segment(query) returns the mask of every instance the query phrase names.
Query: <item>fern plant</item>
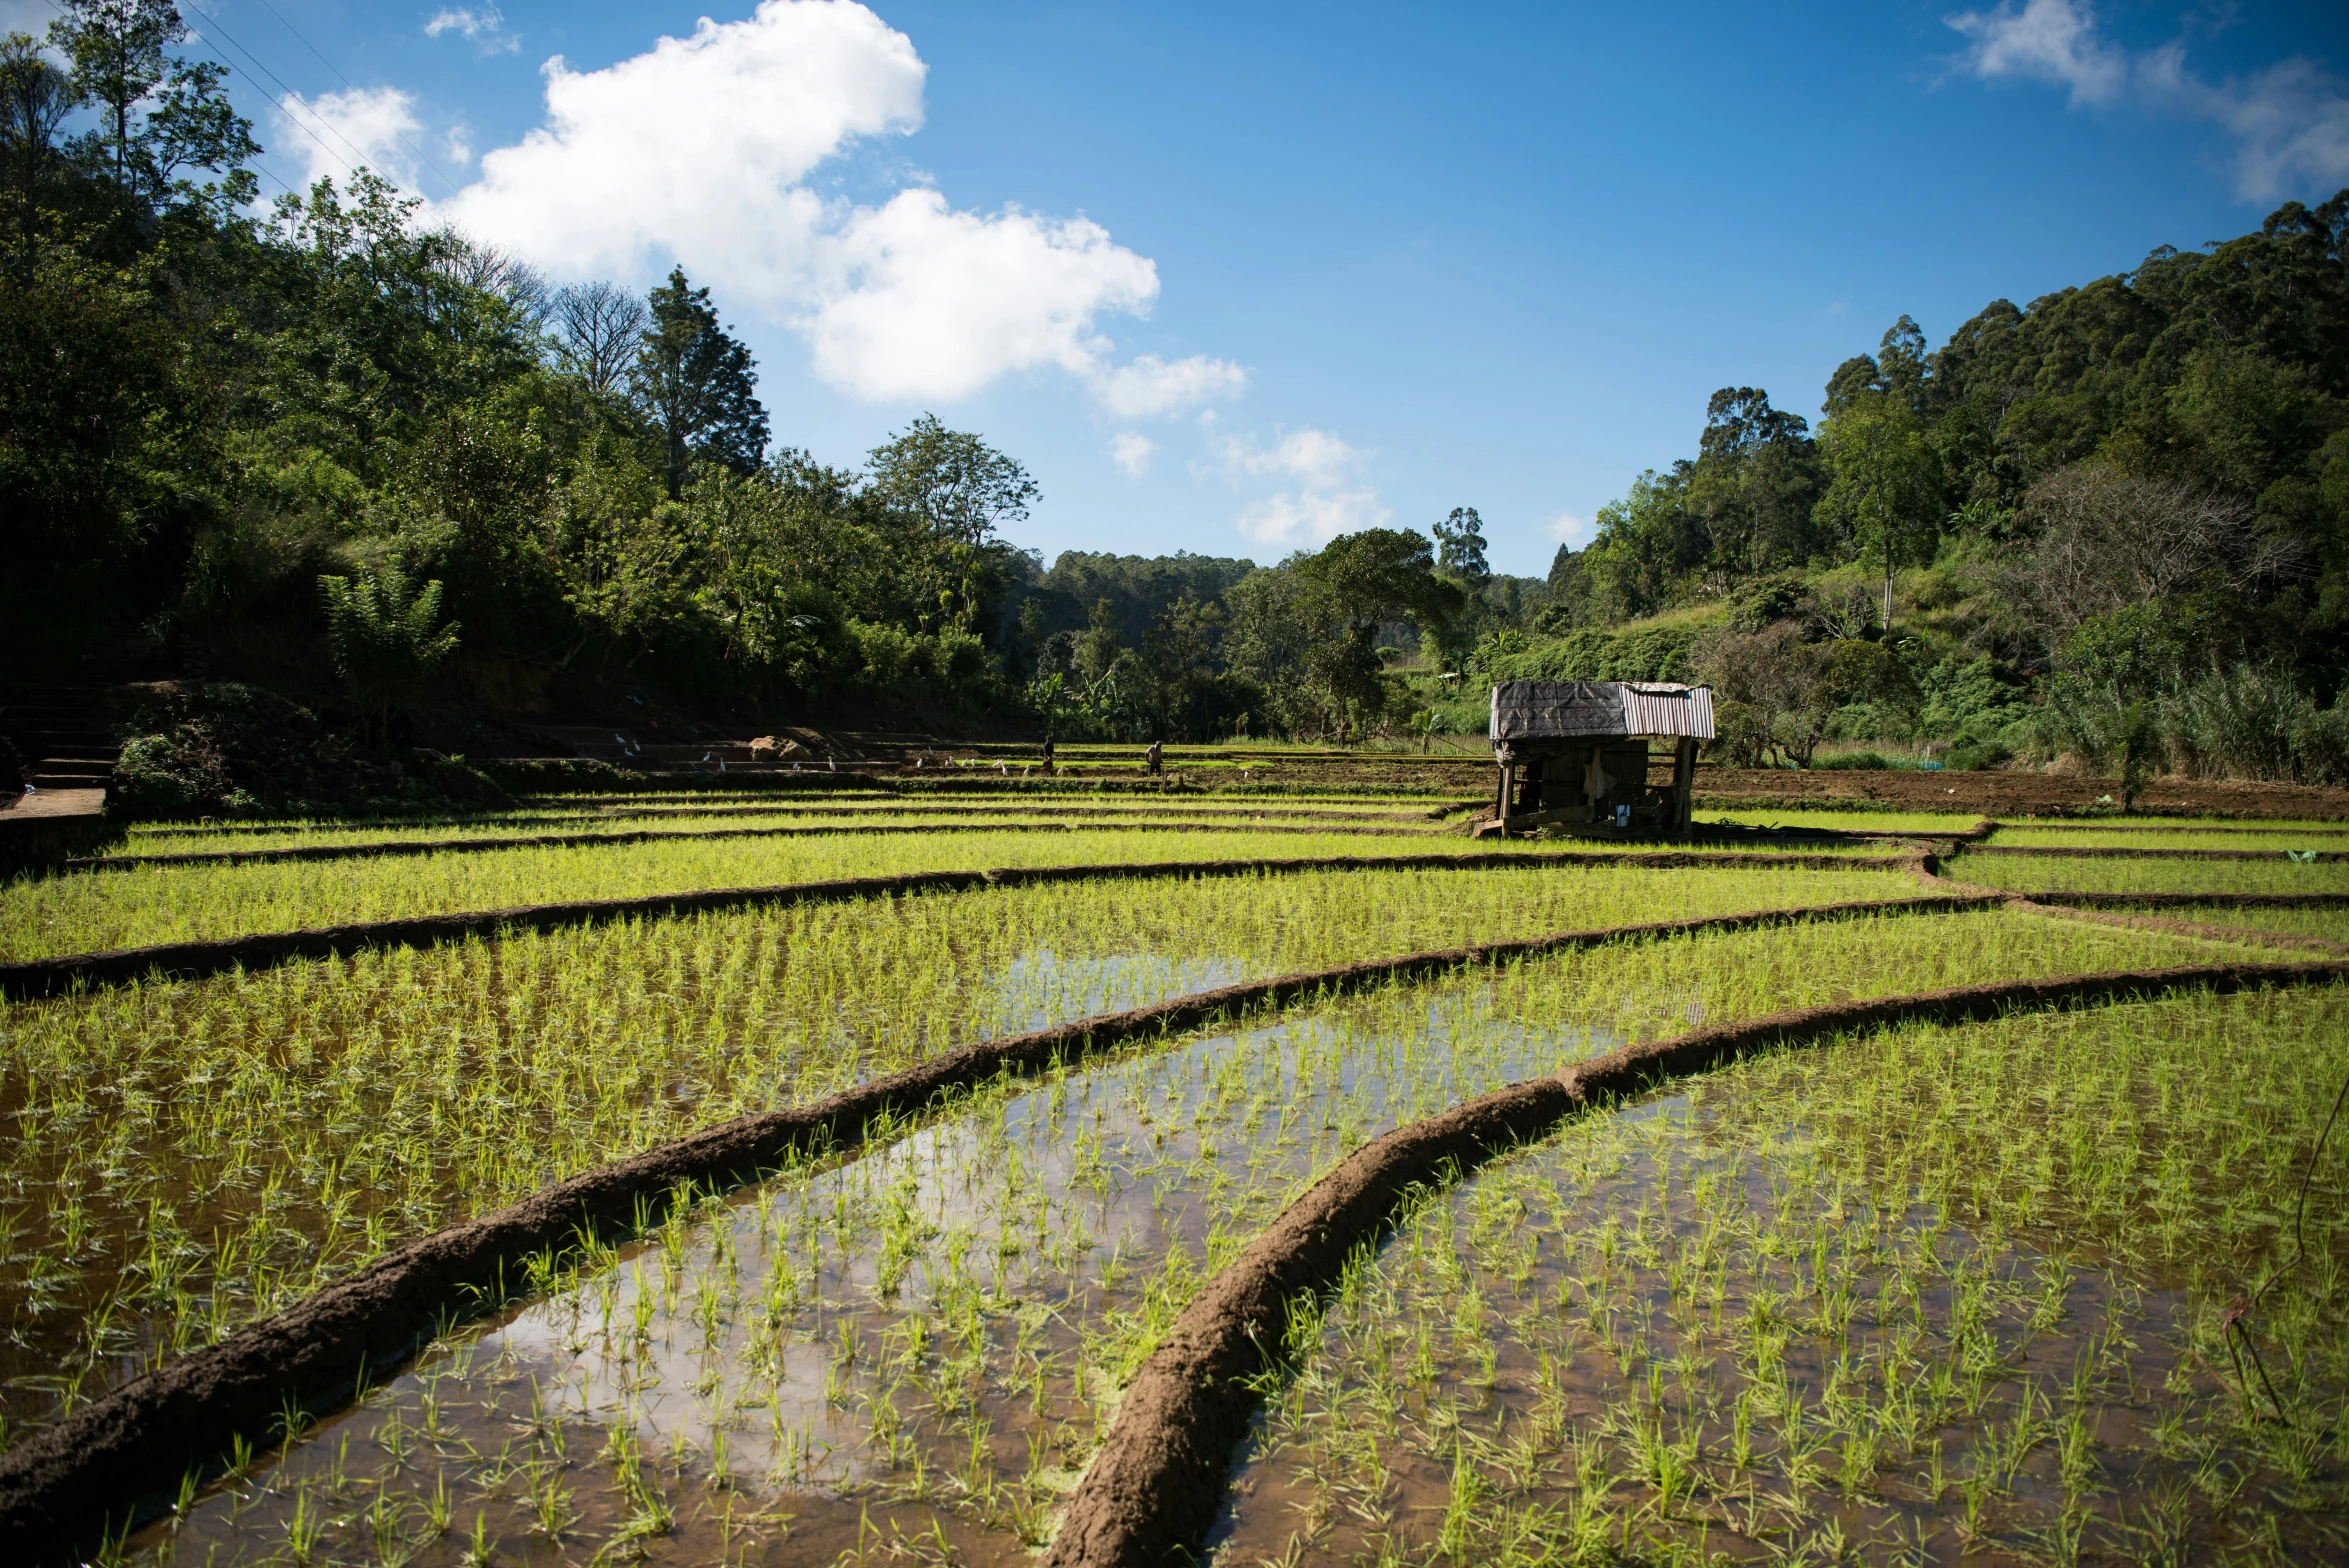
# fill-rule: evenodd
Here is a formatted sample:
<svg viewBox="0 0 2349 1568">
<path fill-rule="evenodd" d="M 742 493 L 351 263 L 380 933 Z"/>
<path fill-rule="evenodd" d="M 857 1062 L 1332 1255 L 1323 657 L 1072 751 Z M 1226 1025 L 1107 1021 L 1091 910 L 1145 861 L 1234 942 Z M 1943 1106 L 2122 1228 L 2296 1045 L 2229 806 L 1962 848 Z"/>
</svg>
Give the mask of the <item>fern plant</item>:
<svg viewBox="0 0 2349 1568">
<path fill-rule="evenodd" d="M 364 734 L 375 741 L 387 737 L 391 714 L 459 644 L 459 623 L 439 624 L 444 585 L 437 578 L 414 590 L 399 567 L 386 565 L 379 574 L 365 572 L 356 580 L 338 576 L 321 576 L 320 583 L 328 625 L 328 637 L 335 664 L 357 705 Z"/>
</svg>

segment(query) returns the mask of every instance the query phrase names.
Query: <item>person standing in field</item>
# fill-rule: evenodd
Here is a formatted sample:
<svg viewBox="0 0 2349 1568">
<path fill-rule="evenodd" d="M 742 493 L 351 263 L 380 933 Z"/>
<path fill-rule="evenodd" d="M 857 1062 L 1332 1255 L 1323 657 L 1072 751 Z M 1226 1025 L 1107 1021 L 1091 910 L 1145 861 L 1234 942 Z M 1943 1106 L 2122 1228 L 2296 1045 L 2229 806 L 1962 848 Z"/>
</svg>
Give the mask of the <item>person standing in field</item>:
<svg viewBox="0 0 2349 1568">
<path fill-rule="evenodd" d="M 1154 739 L 1146 750 L 1147 773 L 1151 775 L 1159 775 L 1162 770 L 1162 743 L 1158 740 Z"/>
<path fill-rule="evenodd" d="M 1049 775 L 1054 769 L 1055 746 L 1053 738 L 1048 734 L 1044 740 L 1042 748 L 1042 759 L 1044 771 Z"/>
</svg>

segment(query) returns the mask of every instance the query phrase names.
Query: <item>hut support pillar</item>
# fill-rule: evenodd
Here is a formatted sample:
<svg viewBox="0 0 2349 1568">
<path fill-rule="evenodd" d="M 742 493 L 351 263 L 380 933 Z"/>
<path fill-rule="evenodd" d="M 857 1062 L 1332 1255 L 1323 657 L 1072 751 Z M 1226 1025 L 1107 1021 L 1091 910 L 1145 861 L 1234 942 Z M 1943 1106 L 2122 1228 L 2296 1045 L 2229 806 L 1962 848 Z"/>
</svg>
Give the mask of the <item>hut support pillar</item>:
<svg viewBox="0 0 2349 1568">
<path fill-rule="evenodd" d="M 1691 826 L 1693 784 L 1697 746 L 1695 738 L 1681 737 L 1676 743 L 1672 795 L 1673 827 L 1684 830 Z"/>
<path fill-rule="evenodd" d="M 1513 763 L 1505 762 L 1499 765 L 1495 816 L 1497 822 L 1504 822 L 1512 812 L 1515 789 L 1515 767 Z"/>
</svg>

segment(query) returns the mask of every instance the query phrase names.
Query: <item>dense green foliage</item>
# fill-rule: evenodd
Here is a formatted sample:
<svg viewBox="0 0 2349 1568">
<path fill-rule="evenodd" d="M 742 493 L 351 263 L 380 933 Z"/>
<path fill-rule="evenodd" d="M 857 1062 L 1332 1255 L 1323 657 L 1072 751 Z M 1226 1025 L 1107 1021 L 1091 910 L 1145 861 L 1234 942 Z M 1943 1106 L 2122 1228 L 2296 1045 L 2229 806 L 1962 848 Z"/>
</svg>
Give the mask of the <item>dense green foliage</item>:
<svg viewBox="0 0 2349 1568">
<path fill-rule="evenodd" d="M 178 58 L 186 27 L 165 0 L 69 0 L 45 48 L 20 33 L 0 47 L 0 517 L 13 562 L 0 605 L 44 647 L 145 627 L 201 667 L 340 675 L 363 730 L 383 738 L 417 693 L 556 685 L 584 702 L 626 686 L 712 716 L 916 711 L 1081 737 L 1202 739 L 1236 732 L 1336 738 L 1478 724 L 1487 683 L 1509 677 L 1707 679 L 1724 689 L 1736 758 L 1802 762 L 1833 738 L 1946 741 L 1959 762 L 2063 749 L 2124 773 L 2162 764 L 2280 776 L 2338 772 L 2349 586 L 2349 196 L 2278 209 L 2256 233 L 2017 306 L 1996 301 L 1935 350 L 1907 317 L 1830 377 L 1818 429 L 1750 386 L 1715 393 L 1693 458 L 1638 476 L 1584 551 L 1561 550 L 1546 583 L 1493 574 L 1477 510 L 1456 507 L 1426 535 L 1374 528 L 1280 562 L 1066 553 L 1050 567 L 1004 542 L 1040 496 L 1020 462 L 926 414 L 848 471 L 774 441 L 749 352 L 681 269 L 642 299 L 604 282 L 555 290 L 516 260 L 418 222 L 416 205 L 369 172 L 257 206 L 251 130 L 227 105 L 217 69 Z"/>
<path fill-rule="evenodd" d="M 217 70 L 177 61 L 178 13 L 154 0 L 75 0 L 45 49 L 19 34 L 0 51 L 0 270 L 0 507 L 13 560 L 5 608 L 17 622 L 70 642 L 100 627 L 149 627 L 215 665 L 297 650 L 318 670 L 339 666 L 372 730 L 447 650 L 419 628 L 400 649 L 362 635 L 369 585 L 404 581 L 444 605 L 472 657 L 653 683 L 702 708 L 854 700 L 999 709 L 1015 698 L 986 643 L 1019 572 L 997 529 L 1023 516 L 1037 489 L 1015 461 L 926 417 L 848 473 L 771 444 L 750 355 L 681 271 L 641 302 L 606 284 L 554 292 L 515 260 L 416 222 L 415 204 L 372 174 L 279 197 L 267 217 L 254 216 L 251 133 L 222 97 Z"/>
<path fill-rule="evenodd" d="M 1907 316 L 1829 378 L 1818 432 L 1752 387 L 1715 393 L 1696 457 L 1644 475 L 1604 512 L 1592 546 L 1559 552 L 1539 630 L 1568 640 L 1527 651 L 1509 670 L 1594 677 L 1627 662 L 1588 631 L 1675 611 L 1678 631 L 1708 619 L 1714 631 L 1687 644 L 1686 670 L 1735 688 L 1743 759 L 1806 759 L 1821 738 L 1841 734 L 1954 741 L 1961 760 L 1985 761 L 2016 750 L 2070 751 L 2120 773 L 2161 764 L 2266 777 L 2339 775 L 2339 711 L 2328 713 L 2349 667 L 2349 191 L 2313 208 L 2288 202 L 2252 233 L 2190 254 L 2163 247 L 2136 269 L 2018 306 L 1997 300 L 1934 349 Z M 1864 642 L 1893 656 L 1858 686 L 1843 676 L 1868 659 L 1838 645 Z"/>
</svg>

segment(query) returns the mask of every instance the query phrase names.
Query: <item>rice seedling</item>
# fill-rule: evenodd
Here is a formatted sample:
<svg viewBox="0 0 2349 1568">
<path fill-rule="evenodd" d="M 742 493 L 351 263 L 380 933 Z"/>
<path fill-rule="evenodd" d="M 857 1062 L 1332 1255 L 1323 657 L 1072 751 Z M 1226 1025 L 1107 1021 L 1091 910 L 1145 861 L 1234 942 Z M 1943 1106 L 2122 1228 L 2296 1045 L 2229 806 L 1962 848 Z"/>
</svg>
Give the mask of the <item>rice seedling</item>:
<svg viewBox="0 0 2349 1568">
<path fill-rule="evenodd" d="M 1882 872 L 1597 869 L 1310 873 L 1224 881 L 1078 884 L 635 923 L 308 964 L 186 985 L 135 986 L 0 1011 L 0 1145 L 0 1300 L 17 1331 L 0 1349 L 0 1412 L 15 1429 L 185 1346 L 209 1342 L 399 1241 L 521 1196 L 549 1182 L 742 1112 L 799 1102 L 963 1043 L 1246 978 L 1517 934 L 1912 893 L 1908 879 Z"/>
<path fill-rule="evenodd" d="M 2333 908 L 2292 909 L 2224 904 L 2201 906 L 2169 906 L 2119 913 L 2141 913 L 2167 919 L 2270 931 L 2349 944 L 2349 909 Z"/>
<path fill-rule="evenodd" d="M 1991 848 L 2003 846 L 2148 849 L 2153 848 L 2221 850 L 2235 852 L 2276 852 L 2297 847 L 2337 851 L 2349 847 L 2349 824 L 2324 824 L 2233 824 L 2220 827 L 2179 827 L 2155 833 L 2096 824 L 2015 826 L 2002 824 L 1988 841 Z"/>
<path fill-rule="evenodd" d="M 195 827 L 160 824 L 131 828 L 118 854 L 156 855 L 441 841 L 607 831 L 692 833 L 711 829 L 804 828 L 814 826 L 901 826 L 999 822 L 1190 822 L 1351 823 L 1395 831 L 1432 826 L 1424 807 L 1414 803 L 1399 811 L 1391 802 L 1294 803 L 1286 800 L 1231 805 L 1193 797 L 1171 800 L 1056 800 L 1034 796 L 912 799 L 897 796 L 842 799 L 829 795 L 806 801 L 775 800 L 676 807 L 528 812 L 361 825 L 337 822 L 230 824 Z"/>
<path fill-rule="evenodd" d="M 931 1537 L 970 1557 L 1010 1558 L 1044 1536 L 1130 1375 L 1198 1284 L 1315 1175 L 1380 1130 L 1617 1042 L 1834 997 L 2209 954 L 2210 946 L 1994 912 L 1826 925 L 1610 948 L 1304 1010 L 1267 1025 L 1140 1050 L 1093 1068 L 999 1087 L 855 1161 L 792 1171 L 584 1260 L 517 1315 L 451 1342 L 366 1403 L 339 1493 L 328 1482 L 314 1437 L 292 1448 L 259 1506 L 215 1495 L 168 1539 L 151 1533 L 141 1547 L 230 1561 L 262 1554 L 305 1486 L 323 1494 L 322 1517 L 354 1517 L 349 1498 L 388 1490 L 411 1509 L 444 1472 L 493 1540 L 527 1539 L 535 1504 L 524 1476 L 475 1459 L 531 1420 L 573 1423 L 568 1453 L 600 1457 L 575 1488 L 577 1550 L 661 1549 L 632 1523 L 655 1486 L 678 1541 L 738 1495 L 726 1527 L 761 1541 L 869 1546 Z M 1505 1376 L 1495 1314 L 1456 1293 L 1426 1353 L 1441 1362 L 1456 1344 L 1490 1377 Z M 418 1430 L 429 1394 L 444 1425 L 442 1470 L 395 1465 L 380 1433 Z M 1646 1473 L 1692 1486 L 1700 1463 L 1679 1427 L 1648 1422 Z M 1487 1494 L 1471 1486 L 1452 1511 L 1460 1530 L 1482 1529 Z M 1654 1252 L 1652 1222 L 1621 1238 L 1627 1259 Z"/>
<path fill-rule="evenodd" d="M 2349 892 L 2349 862 L 2293 863 L 2279 850 L 2272 858 L 2253 861 L 2003 857 L 1992 849 L 1962 855 L 1942 867 L 1945 875 L 1962 882 L 2020 890 L 2168 893 L 2183 892 Z"/>
<path fill-rule="evenodd" d="M 1792 832 L 1810 831 L 1909 834 L 1927 837 L 1967 832 L 1981 820 L 1977 813 L 1906 812 L 1807 808 L 1792 805 L 1764 810 L 1697 808 L 1693 818 L 1698 825 L 1714 824 L 1783 829 Z"/>
<path fill-rule="evenodd" d="M 1149 825 L 1078 833 L 1002 830 L 866 838 L 853 831 L 777 838 L 677 839 L 612 846 L 533 847 L 402 859 L 180 866 L 150 865 L 90 875 L 15 880 L 0 888 L 0 960 L 432 913 L 503 908 L 524 904 L 940 869 L 1396 853 L 1493 854 L 1494 846 L 1452 836 L 1339 830 L 1266 833 L 1250 825 L 1160 835 Z"/>
<path fill-rule="evenodd" d="M 2349 1461 L 2337 1438 L 2349 1406 L 2349 1342 L 2337 1332 L 2349 1260 L 2348 1178 L 2338 1157 L 2310 1164 L 2349 1057 L 2349 989 L 2191 998 L 1955 1028 L 1918 1027 L 1750 1061 L 1675 1095 L 1585 1121 L 1425 1206 L 1330 1304 L 1314 1355 L 1277 1392 L 1218 1538 L 1224 1562 L 1843 1560 L 2334 1560 L 2342 1553 Z M 2230 1323 L 2245 1329 L 2275 1390 L 2230 1343 Z M 2313 1168 L 2301 1262 L 2294 1193 Z M 2250 1321 L 2233 1316 L 2258 1283 L 2276 1281 Z M 1452 1506 L 1466 1484 L 1482 1499 L 1465 1517 Z M 1462 1301 L 1485 1304 L 1463 1334 Z"/>
</svg>

